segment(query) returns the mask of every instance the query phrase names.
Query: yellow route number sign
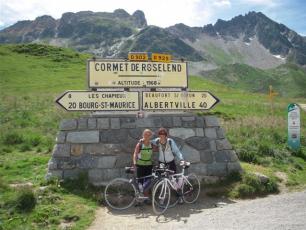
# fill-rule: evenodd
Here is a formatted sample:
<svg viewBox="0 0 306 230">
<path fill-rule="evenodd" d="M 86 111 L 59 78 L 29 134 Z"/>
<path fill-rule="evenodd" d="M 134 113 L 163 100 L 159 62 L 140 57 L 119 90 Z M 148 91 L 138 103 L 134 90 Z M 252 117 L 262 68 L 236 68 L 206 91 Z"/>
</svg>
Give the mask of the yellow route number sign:
<svg viewBox="0 0 306 230">
<path fill-rule="evenodd" d="M 151 60 L 154 62 L 171 62 L 171 55 L 167 54 L 152 53 Z"/>
<path fill-rule="evenodd" d="M 98 91 L 67 91 L 57 98 L 56 103 L 68 111 L 137 111 L 140 109 L 139 102 L 139 92 L 107 91 L 102 92 Z"/>
<path fill-rule="evenodd" d="M 215 106 L 220 100 L 208 91 L 201 91 L 177 92 L 171 91 L 173 92 L 169 92 L 163 91 L 165 92 L 142 92 L 142 110 L 154 110 L 152 111 L 160 110 L 179 110 L 183 111 L 194 110 L 208 110 Z"/>
<path fill-rule="evenodd" d="M 148 54 L 146 53 L 136 53 L 130 52 L 132 53 L 128 53 L 128 60 L 133 61 L 148 61 Z"/>
</svg>

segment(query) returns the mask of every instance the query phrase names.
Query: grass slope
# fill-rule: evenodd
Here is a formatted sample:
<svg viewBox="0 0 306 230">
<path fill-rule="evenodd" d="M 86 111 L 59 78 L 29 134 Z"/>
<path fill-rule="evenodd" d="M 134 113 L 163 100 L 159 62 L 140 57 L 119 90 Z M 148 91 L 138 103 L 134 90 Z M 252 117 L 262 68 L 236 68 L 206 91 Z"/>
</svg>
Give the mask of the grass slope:
<svg viewBox="0 0 306 230">
<path fill-rule="evenodd" d="M 55 106 L 54 99 L 65 90 L 72 89 L 85 89 L 86 69 L 85 60 L 90 56 L 79 54 L 67 49 L 38 45 L 0 46 L 0 51 L 0 89 L 1 93 L 0 112 L 0 229 L 53 229 L 67 225 L 74 229 L 83 229 L 90 224 L 94 217 L 93 213 L 100 200 L 100 191 L 90 187 L 86 183 L 86 178 L 81 178 L 76 188 L 75 183 L 52 181 L 47 184 L 44 178 L 48 161 L 54 144 L 54 140 L 58 127 L 59 121 L 64 118 L 81 116 L 81 113 L 68 113 Z M 200 77 L 190 76 L 190 88 L 197 90 L 208 90 L 221 99 L 220 104 L 210 112 L 219 116 L 231 142 L 237 150 L 246 172 L 259 171 L 268 175 L 276 181 L 275 173 L 279 171 L 285 173 L 288 178 L 284 182 L 287 186 L 295 188 L 306 185 L 306 151 L 304 146 L 300 152 L 293 153 L 286 148 L 286 107 L 289 102 L 303 102 L 303 99 L 294 99 L 283 97 L 277 97 L 273 115 L 266 95 L 251 93 L 227 87 L 221 84 Z M 246 174 L 242 181 L 230 184 L 229 195 L 241 197 L 246 194 L 261 192 L 255 179 Z M 11 184 L 32 182 L 30 191 L 10 187 Z M 302 112 L 302 145 L 306 145 L 305 137 L 306 117 Z M 29 212 L 21 208 L 26 204 L 33 204 L 32 196 L 37 200 L 35 205 Z M 266 192 L 272 191 L 268 185 Z"/>
<path fill-rule="evenodd" d="M 234 88 L 241 89 L 250 92 L 266 93 L 268 91 L 269 85 L 272 85 L 275 90 L 285 97 L 306 97 L 306 71 L 303 69 L 293 64 L 288 64 L 282 65 L 274 69 L 267 70 L 263 70 L 256 68 L 243 64 L 226 64 L 228 65 L 223 65 L 218 69 L 212 71 L 206 72 L 202 74 L 204 78 L 224 84 Z"/>
</svg>

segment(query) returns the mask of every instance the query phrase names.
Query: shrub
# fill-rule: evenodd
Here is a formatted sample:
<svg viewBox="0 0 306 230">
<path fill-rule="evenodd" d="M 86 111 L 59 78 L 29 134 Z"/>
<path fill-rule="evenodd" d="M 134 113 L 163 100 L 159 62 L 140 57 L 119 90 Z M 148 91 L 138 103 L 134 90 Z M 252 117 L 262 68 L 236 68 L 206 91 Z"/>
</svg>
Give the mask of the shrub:
<svg viewBox="0 0 306 230">
<path fill-rule="evenodd" d="M 297 157 L 301 158 L 306 161 L 306 151 L 303 151 L 301 147 L 299 150 L 295 151 L 292 152 L 292 155 Z"/>
<path fill-rule="evenodd" d="M 5 134 L 4 133 L 3 139 L 3 143 L 7 145 L 15 145 L 20 144 L 24 142 L 24 137 L 20 133 L 13 131 L 15 132 L 9 132 Z"/>
<path fill-rule="evenodd" d="M 272 147 L 271 149 L 268 145 L 264 144 L 260 144 L 258 148 L 258 152 L 262 155 L 266 156 L 270 156 L 274 157 L 274 151 Z"/>
<path fill-rule="evenodd" d="M 256 163 L 258 162 L 258 158 L 254 152 L 252 151 L 250 151 L 246 149 L 241 149 L 237 150 L 237 153 L 239 160 L 250 163 Z"/>
<path fill-rule="evenodd" d="M 240 184 L 237 189 L 238 193 L 240 197 L 249 197 L 254 195 L 255 194 L 255 190 L 252 186 L 245 184 Z"/>
<path fill-rule="evenodd" d="M 34 193 L 31 189 L 27 188 L 24 188 L 18 192 L 18 194 L 16 198 L 16 209 L 21 212 L 28 212 L 32 210 L 35 207 L 36 203 L 36 198 Z"/>
<path fill-rule="evenodd" d="M 38 146 L 41 142 L 41 137 L 39 135 L 33 134 L 28 136 L 27 135 L 26 141 L 28 144 L 34 147 Z"/>
<path fill-rule="evenodd" d="M 31 146 L 27 143 L 25 143 L 20 146 L 20 151 L 23 152 L 30 151 L 31 150 Z"/>
</svg>

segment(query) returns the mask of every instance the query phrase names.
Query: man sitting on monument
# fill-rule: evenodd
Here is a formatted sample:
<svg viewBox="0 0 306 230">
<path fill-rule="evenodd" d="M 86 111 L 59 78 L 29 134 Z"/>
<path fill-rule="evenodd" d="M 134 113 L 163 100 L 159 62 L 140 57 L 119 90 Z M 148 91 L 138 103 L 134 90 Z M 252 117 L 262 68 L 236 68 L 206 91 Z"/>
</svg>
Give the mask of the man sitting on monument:
<svg viewBox="0 0 306 230">
<path fill-rule="evenodd" d="M 133 156 L 133 166 L 136 167 L 136 172 L 137 178 L 148 176 L 152 174 L 153 162 L 152 160 L 153 156 L 153 145 L 151 141 L 151 139 L 153 132 L 149 129 L 145 129 L 143 132 L 143 138 L 139 140 L 135 148 Z M 138 182 L 139 189 L 142 194 L 142 191 L 145 197 L 149 197 L 149 191 L 146 191 L 146 187 L 150 182 L 150 178 L 143 178 L 145 179 L 140 179 Z"/>
</svg>

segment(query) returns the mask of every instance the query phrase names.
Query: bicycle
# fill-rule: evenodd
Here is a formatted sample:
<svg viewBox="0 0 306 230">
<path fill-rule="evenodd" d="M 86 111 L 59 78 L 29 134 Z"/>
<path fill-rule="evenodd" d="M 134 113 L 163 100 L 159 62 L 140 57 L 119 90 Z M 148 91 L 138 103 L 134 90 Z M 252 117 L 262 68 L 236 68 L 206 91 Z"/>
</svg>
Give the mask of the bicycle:
<svg viewBox="0 0 306 230">
<path fill-rule="evenodd" d="M 153 167 L 152 174 L 147 176 L 138 178 L 134 175 L 132 179 L 122 178 L 116 178 L 109 182 L 104 191 L 104 197 L 107 204 L 112 208 L 116 210 L 122 210 L 126 209 L 130 207 L 137 202 L 138 203 L 144 202 L 148 198 L 141 195 L 142 193 L 139 188 L 138 183 L 139 180 L 147 178 L 151 178 L 150 183 L 143 189 L 147 190 L 154 186 L 160 179 L 161 175 L 160 171 L 164 171 L 165 170 L 158 167 Z M 135 174 L 134 167 L 125 167 L 125 172 L 128 174 Z"/>
<path fill-rule="evenodd" d="M 198 199 L 200 192 L 200 182 L 196 175 L 192 173 L 186 176 L 185 175 L 185 169 L 190 168 L 190 162 L 183 162 L 179 165 L 182 166 L 182 173 L 173 174 L 174 172 L 170 170 L 166 169 L 162 179 L 157 183 L 155 185 L 153 189 L 152 198 L 152 204 L 154 213 L 159 215 L 165 212 L 168 207 L 173 207 L 177 204 L 180 197 L 182 198 L 185 203 L 194 203 Z M 168 197 L 168 192 L 170 196 L 169 202 L 162 203 L 160 202 L 164 197 Z M 175 193 L 170 206 L 170 201 L 173 196 L 172 191 L 176 192 Z"/>
</svg>

